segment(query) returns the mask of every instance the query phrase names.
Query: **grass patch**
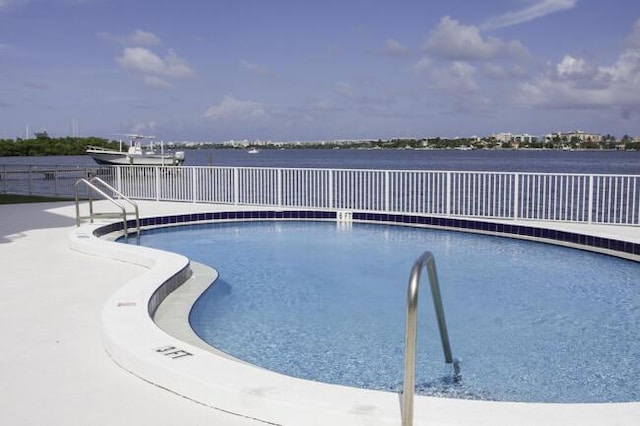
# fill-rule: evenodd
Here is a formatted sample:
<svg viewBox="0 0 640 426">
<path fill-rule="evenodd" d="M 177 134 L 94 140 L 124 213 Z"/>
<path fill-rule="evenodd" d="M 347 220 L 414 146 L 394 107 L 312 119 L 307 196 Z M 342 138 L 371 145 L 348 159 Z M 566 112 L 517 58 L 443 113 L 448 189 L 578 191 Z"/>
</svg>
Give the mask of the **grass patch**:
<svg viewBox="0 0 640 426">
<path fill-rule="evenodd" d="M 0 204 L 10 204 L 29 203 L 50 202 L 69 201 L 73 200 L 70 198 L 61 198 L 55 197 L 35 196 L 27 195 L 9 194 L 0 194 Z"/>
</svg>

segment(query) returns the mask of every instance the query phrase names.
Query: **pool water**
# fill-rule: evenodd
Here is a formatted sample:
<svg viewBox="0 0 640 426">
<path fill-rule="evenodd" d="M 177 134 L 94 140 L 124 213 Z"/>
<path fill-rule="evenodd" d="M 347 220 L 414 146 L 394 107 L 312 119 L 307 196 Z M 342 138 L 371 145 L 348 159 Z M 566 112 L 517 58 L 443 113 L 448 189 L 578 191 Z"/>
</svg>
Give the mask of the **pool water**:
<svg viewBox="0 0 640 426">
<path fill-rule="evenodd" d="M 402 389 L 406 292 L 411 265 L 427 249 L 435 256 L 453 354 L 461 360 L 461 381 L 452 381 L 450 367 L 445 366 L 426 274 L 421 283 L 416 371 L 417 392 L 423 394 L 489 400 L 540 402 L 619 402 L 640 400 L 640 264 L 608 256 L 539 243 L 448 231 L 366 224 L 340 225 L 327 222 L 251 222 L 196 225 L 145 231 L 141 244 L 180 253 L 218 269 L 220 277 L 195 304 L 190 316 L 191 326 L 203 340 L 235 357 L 283 374 L 323 382 L 398 392 Z"/>
</svg>

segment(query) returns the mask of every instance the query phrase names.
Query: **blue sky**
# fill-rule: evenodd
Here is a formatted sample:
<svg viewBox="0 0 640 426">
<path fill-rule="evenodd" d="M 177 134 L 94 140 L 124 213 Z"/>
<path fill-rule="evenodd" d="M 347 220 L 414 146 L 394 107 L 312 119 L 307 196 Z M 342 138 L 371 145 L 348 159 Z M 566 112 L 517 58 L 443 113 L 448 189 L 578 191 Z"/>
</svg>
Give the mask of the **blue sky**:
<svg viewBox="0 0 640 426">
<path fill-rule="evenodd" d="M 640 135 L 640 0 L 378 0 L 307 1 L 275 0 L 181 1 L 153 0 L 0 0 L 0 138 L 24 137 L 27 125 L 31 132 L 45 130 L 54 137 L 73 134 L 113 137 L 114 133 L 133 132 L 152 134 L 164 140 L 291 140 L 486 135 L 506 131 L 539 135 L 559 130 L 579 130 L 614 135 Z"/>
</svg>

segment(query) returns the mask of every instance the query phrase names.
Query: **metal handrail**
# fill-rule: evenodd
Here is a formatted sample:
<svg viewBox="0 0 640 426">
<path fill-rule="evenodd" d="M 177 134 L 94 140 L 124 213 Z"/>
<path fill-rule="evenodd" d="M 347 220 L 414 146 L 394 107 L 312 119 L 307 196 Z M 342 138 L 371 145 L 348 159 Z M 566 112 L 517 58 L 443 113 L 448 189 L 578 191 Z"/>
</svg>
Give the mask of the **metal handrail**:
<svg viewBox="0 0 640 426">
<path fill-rule="evenodd" d="M 139 236 L 140 231 L 139 210 L 137 203 L 132 200 L 116 189 L 109 184 L 98 176 L 94 176 L 88 181 L 92 183 L 97 182 L 101 184 L 109 190 L 114 193 L 120 198 L 128 202 L 134 209 L 135 218 L 136 222 L 136 230 Z"/>
<path fill-rule="evenodd" d="M 120 209 L 123 223 L 123 231 L 125 236 L 128 240 L 127 212 L 125 206 L 102 190 L 92 182 L 94 180 L 101 184 L 128 202 L 134 207 L 134 211 L 136 224 L 136 230 L 138 241 L 140 237 L 140 231 L 139 212 L 137 204 L 120 193 L 114 188 L 98 177 L 95 177 L 90 180 L 82 179 L 77 180 L 74 185 L 75 195 L 76 221 L 76 226 L 79 227 L 81 223 L 81 219 L 79 201 L 78 187 L 81 183 L 85 185 L 89 188 L 95 191 L 114 204 Z M 96 215 L 93 210 L 93 203 L 92 192 L 88 190 L 89 212 L 89 219 L 93 224 L 93 220 Z"/>
<path fill-rule="evenodd" d="M 411 271 L 407 294 L 407 309 L 406 322 L 404 382 L 402 406 L 402 426 L 409 426 L 413 425 L 413 407 L 415 387 L 415 364 L 417 329 L 417 308 L 420 278 L 423 267 L 427 268 L 430 282 L 432 297 L 439 328 L 444 355 L 445 363 L 454 365 L 454 380 L 459 377 L 459 362 L 453 359 L 447 330 L 444 312 L 436 270 L 434 257 L 431 252 L 425 251 L 415 262 Z"/>
</svg>

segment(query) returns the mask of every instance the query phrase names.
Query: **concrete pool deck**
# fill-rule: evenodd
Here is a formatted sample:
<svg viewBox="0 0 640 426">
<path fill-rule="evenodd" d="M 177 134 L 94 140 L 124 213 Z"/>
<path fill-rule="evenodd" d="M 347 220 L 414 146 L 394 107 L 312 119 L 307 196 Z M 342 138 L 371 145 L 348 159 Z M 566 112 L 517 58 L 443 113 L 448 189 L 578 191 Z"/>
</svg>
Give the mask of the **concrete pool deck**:
<svg viewBox="0 0 640 426">
<path fill-rule="evenodd" d="M 0 424 L 13 425 L 123 425 L 146 424 L 169 425 L 257 425 L 265 422 L 211 408 L 182 397 L 138 378 L 118 366 L 104 350 L 101 317 L 105 304 L 122 286 L 146 272 L 143 266 L 81 253 L 69 247 L 68 236 L 76 229 L 74 203 L 43 203 L 38 204 L 0 205 L 0 265 L 2 269 L 0 312 L 3 354 L 0 358 L 1 389 Z M 445 400 L 442 406 L 435 404 L 431 424 L 547 424 L 555 404 L 530 404 L 527 409 L 511 411 L 521 417 L 502 416 L 496 422 L 488 423 L 475 410 L 495 410 L 482 402 L 471 402 L 453 420 L 438 412 L 438 407 L 449 414 L 452 409 Z M 569 417 L 555 419 L 554 424 L 611 425 L 636 425 L 640 416 L 640 403 L 576 405 L 562 412 Z M 142 217 L 236 209 L 240 207 L 207 204 L 139 202 Z M 640 227 L 625 227 L 559 224 L 543 224 L 548 227 L 636 242 L 640 242 Z M 417 415 L 415 424 L 427 424 Z M 329 422 L 315 421 L 307 424 L 336 424 Z"/>
</svg>

